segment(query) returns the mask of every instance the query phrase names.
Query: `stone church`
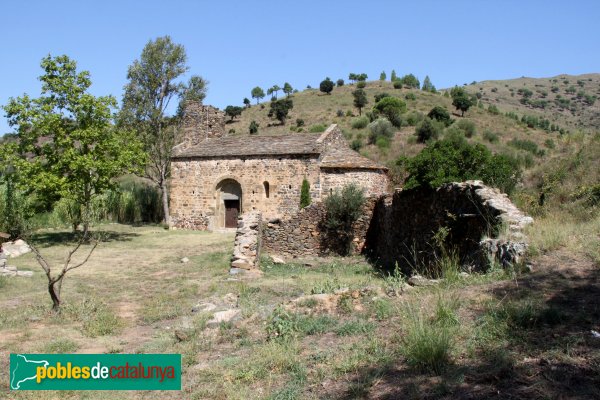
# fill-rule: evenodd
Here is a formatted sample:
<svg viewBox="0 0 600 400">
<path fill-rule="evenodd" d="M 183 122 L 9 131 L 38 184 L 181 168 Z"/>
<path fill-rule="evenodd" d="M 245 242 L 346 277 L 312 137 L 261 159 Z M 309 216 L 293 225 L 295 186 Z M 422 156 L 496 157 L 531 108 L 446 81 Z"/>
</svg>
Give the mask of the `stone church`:
<svg viewBox="0 0 600 400">
<path fill-rule="evenodd" d="M 250 211 L 260 211 L 265 219 L 287 219 L 299 210 L 301 186 L 305 178 L 309 183 L 312 202 L 320 201 L 337 189 L 353 182 L 364 188 L 366 196 L 380 195 L 386 192 L 388 187 L 387 168 L 362 156 L 350 149 L 339 127 L 332 125 L 322 134 L 295 134 L 276 136 L 248 135 L 226 135 L 225 130 L 225 114 L 212 106 L 188 103 L 185 110 L 181 143 L 175 146 L 172 159 L 171 196 L 170 202 L 172 227 L 205 230 L 236 227 L 239 214 Z"/>
</svg>

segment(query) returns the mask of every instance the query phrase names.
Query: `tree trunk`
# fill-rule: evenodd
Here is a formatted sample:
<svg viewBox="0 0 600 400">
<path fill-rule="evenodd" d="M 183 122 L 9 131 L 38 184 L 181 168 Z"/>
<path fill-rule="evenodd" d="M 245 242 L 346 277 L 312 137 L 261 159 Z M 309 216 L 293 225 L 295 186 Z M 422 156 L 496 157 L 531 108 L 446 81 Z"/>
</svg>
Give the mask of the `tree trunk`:
<svg viewBox="0 0 600 400">
<path fill-rule="evenodd" d="M 59 311 L 60 307 L 61 300 L 60 299 L 60 292 L 56 290 L 55 286 L 57 282 L 55 281 L 51 281 L 48 285 L 48 290 L 53 303 L 52 310 L 55 311 Z M 61 281 L 60 279 L 59 282 Z"/>
<path fill-rule="evenodd" d="M 160 186 L 162 197 L 162 203 L 163 207 L 164 219 L 165 224 L 169 225 L 170 223 L 170 214 L 168 200 L 168 191 L 167 184 L 165 179 L 163 179 Z"/>
</svg>

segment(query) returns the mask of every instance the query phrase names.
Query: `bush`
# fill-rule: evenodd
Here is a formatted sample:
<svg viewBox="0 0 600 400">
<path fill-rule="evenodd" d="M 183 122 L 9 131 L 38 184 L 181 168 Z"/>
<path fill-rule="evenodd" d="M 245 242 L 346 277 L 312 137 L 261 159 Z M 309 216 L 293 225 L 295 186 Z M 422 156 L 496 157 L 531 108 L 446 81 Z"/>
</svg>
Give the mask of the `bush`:
<svg viewBox="0 0 600 400">
<path fill-rule="evenodd" d="M 339 109 L 338 109 L 336 113 L 336 116 L 340 118 L 344 117 L 345 114 L 344 114 L 343 110 Z"/>
<path fill-rule="evenodd" d="M 494 115 L 498 115 L 501 113 L 496 105 L 489 105 L 488 110 L 488 112 Z"/>
<path fill-rule="evenodd" d="M 435 106 L 435 107 L 431 109 L 429 113 L 427 115 L 430 119 L 439 121 L 440 122 L 444 123 L 445 126 L 449 126 L 453 122 L 450 116 L 450 114 L 446 108 L 442 106 Z"/>
<path fill-rule="evenodd" d="M 392 138 L 394 134 L 394 130 L 393 126 L 390 121 L 384 118 L 379 118 L 368 125 L 369 132 L 369 144 L 375 144 L 379 138 L 383 137 L 388 139 Z"/>
<path fill-rule="evenodd" d="M 310 127 L 309 132 L 314 133 L 320 133 L 325 131 L 326 130 L 326 126 L 322 124 L 315 124 Z"/>
<path fill-rule="evenodd" d="M 401 80 L 395 80 L 393 83 L 393 87 L 396 89 L 401 89 L 403 88 L 403 84 Z"/>
<path fill-rule="evenodd" d="M 344 86 L 344 80 L 342 79 L 338 79 L 336 82 L 337 86 L 339 87 Z"/>
<path fill-rule="evenodd" d="M 258 133 L 259 125 L 255 120 L 252 120 L 249 125 L 249 133 L 252 134 L 256 134 Z"/>
<path fill-rule="evenodd" d="M 488 130 L 486 130 L 485 132 L 484 130 L 483 137 L 484 139 L 491 143 L 497 143 L 499 142 L 499 138 L 498 134 Z"/>
<path fill-rule="evenodd" d="M 352 121 L 351 125 L 353 129 L 362 129 L 366 128 L 369 123 L 369 121 L 368 117 L 364 116 L 356 118 Z"/>
<path fill-rule="evenodd" d="M 387 97 L 391 97 L 391 95 L 387 93 L 384 92 L 384 93 L 377 94 L 374 96 L 375 102 L 376 103 L 383 99 Z"/>
<path fill-rule="evenodd" d="M 384 137 L 378 137 L 375 143 L 376 146 L 380 149 L 388 149 L 390 146 L 390 141 L 388 138 Z"/>
<path fill-rule="evenodd" d="M 467 138 L 471 138 L 476 132 L 475 124 L 472 121 L 463 119 L 463 120 L 458 121 L 455 125 L 458 129 L 462 130 Z"/>
<path fill-rule="evenodd" d="M 406 169 L 409 175 L 405 182 L 405 188 L 409 189 L 423 186 L 435 188 L 445 183 L 472 180 L 481 180 L 491 186 L 496 187 L 509 194 L 513 191 L 521 176 L 518 160 L 507 155 L 494 155 L 482 144 L 471 145 L 463 138 L 453 137 L 441 140 L 428 145 L 416 156 L 405 161 Z"/>
<path fill-rule="evenodd" d="M 413 93 L 409 93 L 405 95 L 405 99 L 413 101 L 417 100 L 416 99 L 416 95 Z"/>
<path fill-rule="evenodd" d="M 378 101 L 373 108 L 373 112 L 377 114 L 386 117 L 395 127 L 400 127 L 402 122 L 400 115 L 406 111 L 406 103 L 399 99 L 395 97 L 385 97 Z"/>
<path fill-rule="evenodd" d="M 544 150 L 538 148 L 538 145 L 534 142 L 526 139 L 520 140 L 522 139 L 513 139 L 507 143 L 513 147 L 529 152 L 534 155 L 538 156 L 542 156 L 546 153 Z"/>
<path fill-rule="evenodd" d="M 366 82 L 364 81 L 359 81 L 356 86 L 357 86 L 358 89 L 364 89 L 366 86 Z"/>
<path fill-rule="evenodd" d="M 350 145 L 351 149 L 358 152 L 363 147 L 363 143 L 362 140 L 357 138 L 352 141 Z"/>
<path fill-rule="evenodd" d="M 353 234 L 352 233 L 352 227 L 354 223 L 362 214 L 362 208 L 365 200 L 363 190 L 355 184 L 350 184 L 343 187 L 341 191 L 336 190 L 325 199 L 325 204 L 326 214 L 324 224 L 329 232 L 329 238 L 333 242 L 334 248 L 340 255 L 348 255 L 351 250 Z"/>
<path fill-rule="evenodd" d="M 437 139 L 440 135 L 443 129 L 443 124 L 437 121 L 434 121 L 429 118 L 425 118 L 424 120 L 417 125 L 415 132 L 417 139 L 420 143 L 425 143 L 426 141 L 433 140 Z"/>
<path fill-rule="evenodd" d="M 411 126 L 415 126 L 425 119 L 425 115 L 422 113 L 417 111 L 413 111 L 409 113 L 406 116 L 405 120 L 407 125 Z"/>
<path fill-rule="evenodd" d="M 296 125 L 297 127 L 301 127 L 305 125 L 305 121 L 303 119 L 299 118 L 297 119 L 296 120 Z"/>
</svg>

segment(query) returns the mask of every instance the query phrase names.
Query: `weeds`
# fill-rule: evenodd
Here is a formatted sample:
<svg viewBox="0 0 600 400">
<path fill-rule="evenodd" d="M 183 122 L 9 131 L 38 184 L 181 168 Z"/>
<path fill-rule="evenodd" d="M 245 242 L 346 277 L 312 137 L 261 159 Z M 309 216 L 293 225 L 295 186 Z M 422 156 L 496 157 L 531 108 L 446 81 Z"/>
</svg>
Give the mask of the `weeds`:
<svg viewBox="0 0 600 400">
<path fill-rule="evenodd" d="M 366 321 L 358 319 L 347 322 L 339 326 L 335 329 L 335 333 L 339 336 L 364 335 L 370 333 L 375 330 L 375 325 L 371 322 Z"/>
<path fill-rule="evenodd" d="M 106 304 L 89 299 L 86 299 L 79 303 L 66 305 L 64 308 L 65 315 L 69 318 L 82 324 L 81 328 L 84 335 L 91 337 L 110 335 L 117 333 L 121 329 L 123 325 L 122 321 L 118 318 Z"/>
<path fill-rule="evenodd" d="M 44 345 L 42 352 L 50 354 L 57 353 L 72 353 L 78 349 L 79 345 L 71 339 L 65 338 L 60 338 L 62 339 L 57 339 L 49 342 Z"/>
</svg>

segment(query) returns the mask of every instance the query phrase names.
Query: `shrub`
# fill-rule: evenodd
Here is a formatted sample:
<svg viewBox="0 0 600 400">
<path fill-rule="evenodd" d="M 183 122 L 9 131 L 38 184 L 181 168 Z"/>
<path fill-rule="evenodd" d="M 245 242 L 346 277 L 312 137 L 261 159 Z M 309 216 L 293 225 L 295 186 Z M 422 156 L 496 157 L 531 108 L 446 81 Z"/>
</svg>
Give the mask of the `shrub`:
<svg viewBox="0 0 600 400">
<path fill-rule="evenodd" d="M 384 92 L 384 93 L 377 94 L 374 96 L 375 102 L 376 103 L 383 99 L 387 97 L 391 97 L 391 95 L 387 93 Z"/>
<path fill-rule="evenodd" d="M 405 95 L 405 99 L 413 101 L 417 100 L 416 99 L 416 95 L 413 93 L 408 93 Z"/>
<path fill-rule="evenodd" d="M 342 79 L 338 79 L 336 82 L 337 86 L 339 87 L 344 86 L 344 80 Z"/>
<path fill-rule="evenodd" d="M 406 110 L 406 103 L 399 99 L 395 97 L 385 97 L 377 102 L 373 108 L 374 112 L 387 118 L 395 126 L 399 127 L 401 124 L 401 118 L 398 118 L 400 114 L 404 113 Z"/>
<path fill-rule="evenodd" d="M 488 110 L 488 112 L 494 115 L 498 115 L 501 113 L 496 105 L 489 105 Z"/>
<path fill-rule="evenodd" d="M 484 139 L 491 143 L 498 143 L 499 141 L 499 136 L 495 133 L 491 131 L 487 130 L 486 130 L 482 135 Z"/>
<path fill-rule="evenodd" d="M 450 126 L 448 125 L 452 124 L 452 120 L 450 116 L 450 114 L 446 108 L 442 106 L 435 106 L 435 107 L 431 109 L 429 113 L 427 115 L 430 119 L 435 120 L 442 122 L 446 126 Z"/>
<path fill-rule="evenodd" d="M 415 126 L 419 123 L 424 120 L 425 116 L 421 112 L 415 111 L 409 112 L 406 116 L 405 120 L 407 125 L 411 126 Z"/>
<path fill-rule="evenodd" d="M 475 124 L 472 121 L 463 119 L 463 120 L 458 121 L 455 125 L 457 128 L 463 131 L 465 136 L 469 138 L 473 136 L 476 132 Z"/>
<path fill-rule="evenodd" d="M 401 89 L 403 88 L 403 84 L 401 80 L 394 80 L 393 85 L 394 88 L 397 89 Z"/>
<path fill-rule="evenodd" d="M 352 232 L 352 226 L 362 213 L 362 207 L 365 200 L 363 190 L 355 184 L 350 184 L 343 187 L 341 191 L 337 190 L 325 199 L 325 204 L 326 214 L 324 224 L 329 231 L 330 237 L 338 253 L 342 255 L 346 255 L 350 253 L 353 235 Z"/>
<path fill-rule="evenodd" d="M 542 156 L 546 153 L 544 150 L 538 148 L 538 146 L 535 142 L 525 139 L 521 140 L 515 138 L 508 142 L 510 146 L 529 152 L 534 155 L 538 156 Z"/>
<path fill-rule="evenodd" d="M 388 138 L 384 137 L 378 137 L 375 143 L 376 146 L 381 149 L 386 149 L 390 147 L 390 141 Z"/>
<path fill-rule="evenodd" d="M 362 129 L 366 128 L 369 123 L 369 119 L 365 116 L 360 117 L 356 118 L 352 121 L 351 125 L 353 129 Z"/>
<path fill-rule="evenodd" d="M 451 137 L 429 144 L 416 156 L 405 161 L 406 169 L 409 175 L 405 182 L 406 189 L 424 186 L 434 188 L 445 183 L 477 179 L 510 194 L 514 189 L 521 176 L 521 172 L 517 160 L 506 155 L 494 155 L 482 144 L 471 145 L 463 138 Z"/>
<path fill-rule="evenodd" d="M 339 109 L 338 109 L 336 113 L 337 117 L 341 117 L 340 118 L 344 117 L 345 114 L 344 114 L 343 110 Z"/>
<path fill-rule="evenodd" d="M 356 86 L 357 86 L 358 89 L 364 89 L 366 86 L 366 82 L 364 81 L 359 81 Z"/>
<path fill-rule="evenodd" d="M 370 322 L 357 319 L 352 321 L 347 322 L 339 326 L 335 329 L 335 333 L 339 336 L 364 335 L 368 334 L 374 331 L 376 325 Z"/>
<path fill-rule="evenodd" d="M 439 122 L 431 120 L 430 118 L 426 118 L 418 124 L 415 130 L 415 134 L 417 139 L 420 143 L 425 143 L 425 142 L 433 139 L 437 139 L 440 135 L 443 129 L 443 124 Z"/>
<path fill-rule="evenodd" d="M 361 139 L 360 139 L 357 138 L 353 140 L 350 145 L 351 149 L 358 152 L 363 146 L 363 143 Z"/>
<path fill-rule="evenodd" d="M 326 130 L 326 126 L 322 124 L 315 124 L 310 127 L 309 132 L 314 133 L 318 133 L 323 132 Z"/>
<path fill-rule="evenodd" d="M 304 208 L 311 204 L 310 190 L 310 186 L 308 180 L 304 177 L 301 188 L 300 204 L 300 208 Z"/>
<path fill-rule="evenodd" d="M 375 144 L 379 138 L 383 137 L 389 139 L 393 137 L 394 133 L 394 129 L 390 121 L 384 118 L 379 118 L 368 125 L 369 132 L 369 144 Z"/>
<path fill-rule="evenodd" d="M 258 133 L 259 125 L 255 120 L 252 120 L 249 125 L 249 133 L 252 134 L 256 134 Z"/>
<path fill-rule="evenodd" d="M 331 78 L 327 78 L 321 82 L 320 85 L 320 91 L 329 95 L 333 89 L 334 87 L 334 83 L 329 79 Z"/>
<path fill-rule="evenodd" d="M 556 146 L 555 145 L 554 141 L 551 139 L 547 139 L 544 143 L 547 148 L 551 149 L 555 149 Z"/>
<path fill-rule="evenodd" d="M 301 127 L 305 125 L 305 121 L 303 119 L 299 118 L 297 119 L 296 120 L 296 125 L 297 127 Z"/>
</svg>

